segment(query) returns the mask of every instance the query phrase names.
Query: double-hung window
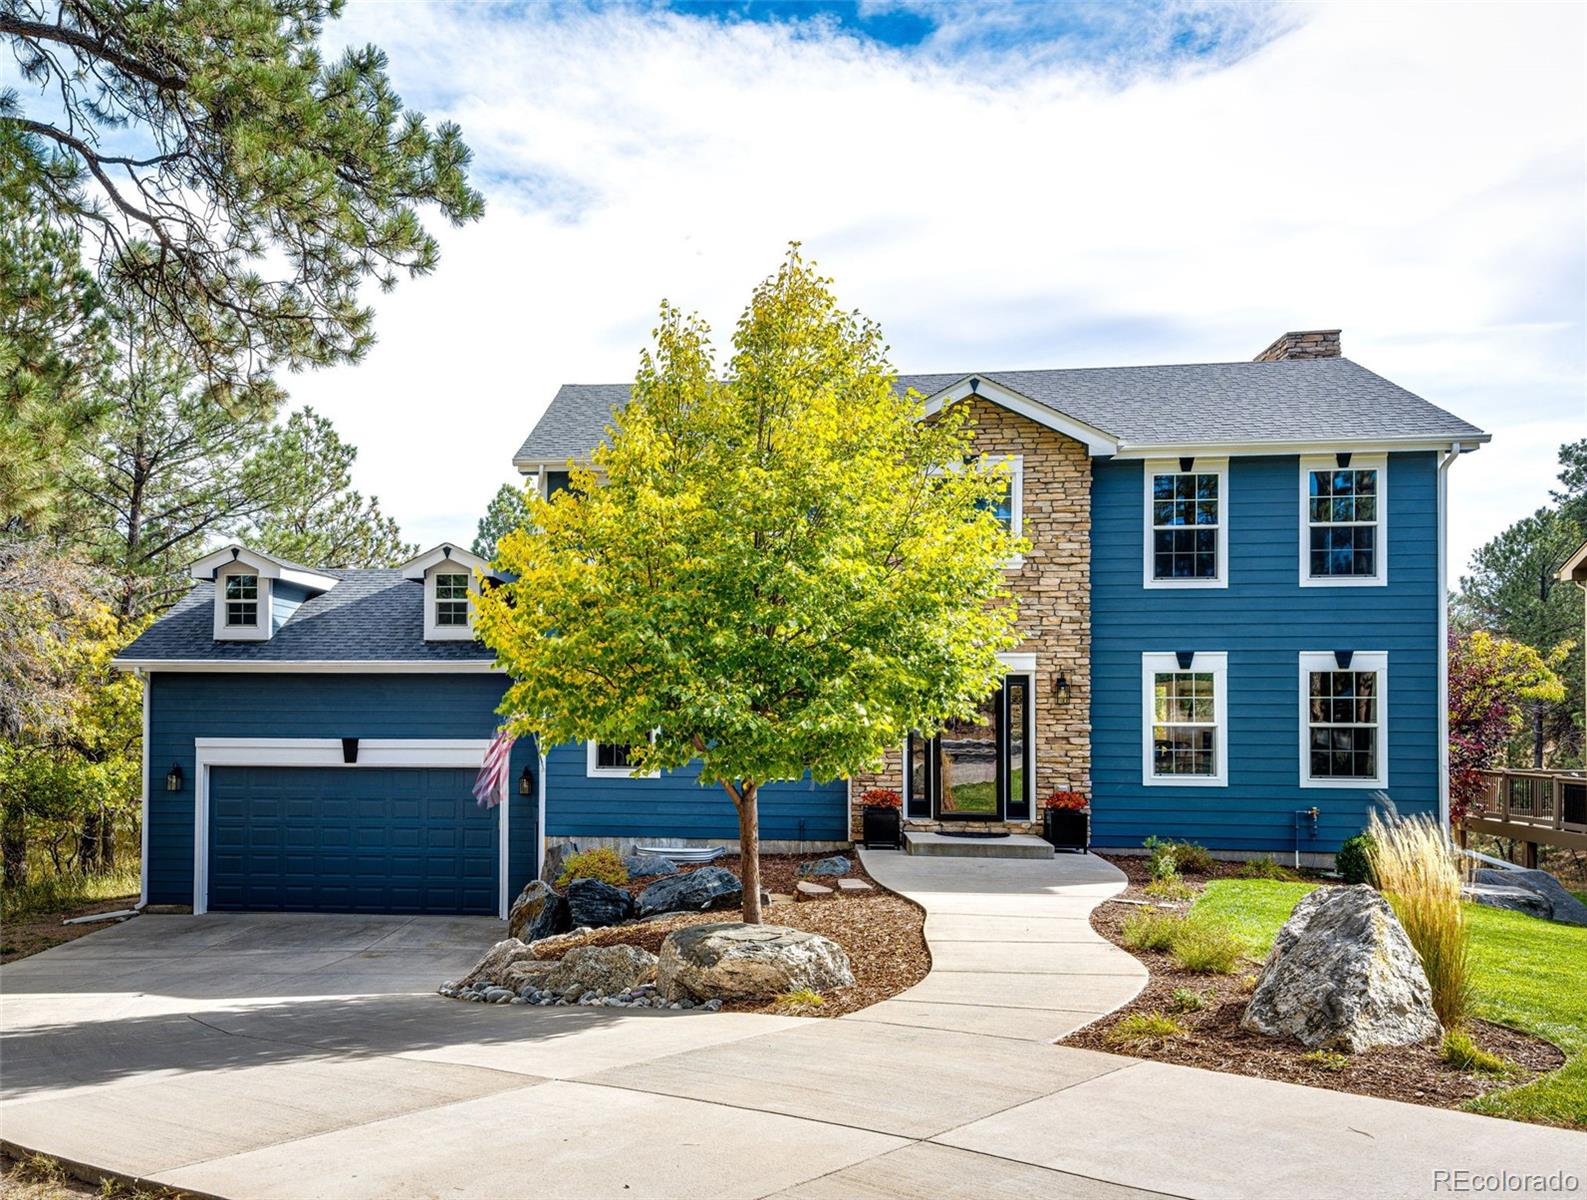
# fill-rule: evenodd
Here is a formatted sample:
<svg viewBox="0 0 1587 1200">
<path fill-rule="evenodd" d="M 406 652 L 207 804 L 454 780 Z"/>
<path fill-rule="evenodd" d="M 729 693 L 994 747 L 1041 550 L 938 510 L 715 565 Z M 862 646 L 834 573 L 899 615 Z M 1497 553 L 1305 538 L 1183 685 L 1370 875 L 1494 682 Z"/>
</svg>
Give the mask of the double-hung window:
<svg viewBox="0 0 1587 1200">
<path fill-rule="evenodd" d="M 1303 586 L 1376 585 L 1386 583 L 1386 457 L 1342 454 L 1301 460 L 1301 506 L 1300 581 Z"/>
<path fill-rule="evenodd" d="M 1301 765 L 1300 784 L 1313 787 L 1386 787 L 1387 654 L 1376 652 L 1310 652 L 1300 655 Z"/>
<path fill-rule="evenodd" d="M 1143 784 L 1166 786 L 1224 786 L 1227 782 L 1227 654 L 1220 652 L 1145 653 L 1142 658 L 1143 700 Z"/>
<path fill-rule="evenodd" d="M 1149 460 L 1145 465 L 1145 547 L 1144 582 L 1147 587 L 1227 587 L 1227 488 L 1228 474 L 1227 459 L 1185 458 L 1174 460 Z"/>
<path fill-rule="evenodd" d="M 258 623 L 258 576 L 251 574 L 230 574 L 225 576 L 225 615 L 226 625 L 232 627 L 256 627 Z"/>
<path fill-rule="evenodd" d="M 464 573 L 437 573 L 434 578 L 435 586 L 435 624 L 439 627 L 459 627 L 468 625 L 469 574 Z"/>
</svg>

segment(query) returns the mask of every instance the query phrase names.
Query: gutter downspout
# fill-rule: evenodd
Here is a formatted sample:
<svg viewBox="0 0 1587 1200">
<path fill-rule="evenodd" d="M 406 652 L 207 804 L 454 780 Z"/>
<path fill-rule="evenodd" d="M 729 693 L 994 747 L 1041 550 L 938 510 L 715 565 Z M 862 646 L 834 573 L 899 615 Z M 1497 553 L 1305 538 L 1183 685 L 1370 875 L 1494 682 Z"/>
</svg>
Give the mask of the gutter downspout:
<svg viewBox="0 0 1587 1200">
<path fill-rule="evenodd" d="M 1455 441 L 1441 458 L 1437 470 L 1437 560 L 1436 577 L 1437 590 L 1438 734 L 1438 797 L 1440 826 L 1447 841 L 1451 839 L 1449 771 L 1448 596 L 1448 469 L 1463 450 L 1461 443 Z"/>
</svg>

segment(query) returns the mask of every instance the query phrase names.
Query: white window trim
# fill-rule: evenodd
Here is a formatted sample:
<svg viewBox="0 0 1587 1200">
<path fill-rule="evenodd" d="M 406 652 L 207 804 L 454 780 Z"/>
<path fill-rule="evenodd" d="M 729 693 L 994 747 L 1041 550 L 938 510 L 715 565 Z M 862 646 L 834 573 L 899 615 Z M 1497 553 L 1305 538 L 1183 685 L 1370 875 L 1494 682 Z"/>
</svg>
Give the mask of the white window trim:
<svg viewBox="0 0 1587 1200">
<path fill-rule="evenodd" d="M 479 580 L 474 571 L 464 564 L 448 560 L 433 565 L 424 573 L 424 641 L 467 641 L 473 639 L 476 610 L 474 599 L 479 593 Z M 466 625 L 440 625 L 437 621 L 437 577 L 441 574 L 467 574 L 469 594 Z"/>
<path fill-rule="evenodd" d="M 1229 460 L 1225 457 L 1187 456 L 1195 459 L 1191 472 L 1181 472 L 1178 458 L 1149 459 L 1144 462 L 1143 477 L 1143 587 L 1150 589 L 1203 589 L 1228 587 L 1228 546 L 1230 534 L 1231 514 L 1229 499 Z M 1211 579 L 1158 579 L 1154 577 L 1153 477 L 1157 474 L 1180 474 L 1184 473 L 1209 473 L 1218 475 L 1219 521 L 1217 527 L 1216 575 Z"/>
<path fill-rule="evenodd" d="M 1227 787 L 1229 769 L 1227 749 L 1228 737 L 1227 652 L 1195 652 L 1189 668 L 1180 666 L 1177 654 L 1148 652 L 1142 654 L 1142 726 L 1141 730 L 1142 762 L 1142 786 L 1167 787 Z M 1214 678 L 1214 718 L 1216 723 L 1214 749 L 1217 771 L 1211 776 L 1159 776 L 1154 773 L 1152 728 L 1155 724 L 1155 675 L 1161 672 L 1184 673 L 1195 672 L 1212 674 Z"/>
<path fill-rule="evenodd" d="M 981 463 L 991 465 L 1004 462 L 1008 466 L 1010 478 L 1010 506 L 1011 510 L 1010 535 L 1016 538 L 1023 538 L 1023 454 L 1006 455 L 993 453 L 981 454 Z M 1023 566 L 1025 561 L 1024 555 L 1016 553 L 1003 564 L 1005 569 L 1017 569 Z"/>
<path fill-rule="evenodd" d="M 1301 456 L 1299 462 L 1299 584 L 1303 587 L 1361 587 L 1384 586 L 1388 583 L 1388 493 L 1389 481 L 1387 454 L 1352 454 L 1349 469 L 1374 469 L 1378 472 L 1375 574 L 1370 576 L 1329 576 L 1315 577 L 1310 574 L 1309 476 L 1312 471 L 1339 469 L 1334 455 Z"/>
<path fill-rule="evenodd" d="M 216 641 L 269 641 L 273 624 L 272 602 L 273 598 L 273 581 L 251 565 L 235 561 L 217 569 L 214 579 L 214 617 L 213 636 Z M 233 575 L 253 575 L 257 581 L 257 622 L 254 626 L 231 625 L 227 624 L 226 580 Z"/>
<path fill-rule="evenodd" d="M 600 742 L 590 739 L 586 744 L 586 778 L 626 779 L 625 780 L 660 778 L 660 770 L 645 773 L 635 774 L 631 769 L 602 767 L 598 765 L 598 757 L 597 748 Z M 654 742 L 654 733 L 650 739 Z"/>
<path fill-rule="evenodd" d="M 1357 651 L 1352 654 L 1350 667 L 1340 669 L 1334 652 L 1300 652 L 1298 674 L 1299 760 L 1298 765 L 1299 787 L 1306 788 L 1349 789 L 1382 789 L 1388 787 L 1388 731 L 1389 701 L 1388 652 Z M 1373 778 L 1313 778 L 1310 773 L 1309 674 L 1314 671 L 1338 671 L 1342 669 L 1354 672 L 1373 671 L 1378 675 L 1377 689 L 1378 709 L 1376 758 L 1377 772 Z"/>
<path fill-rule="evenodd" d="M 273 766 L 359 768 L 479 768 L 491 739 L 360 739 L 357 764 L 345 764 L 340 738 L 194 738 L 194 839 L 193 914 L 208 913 L 209 885 L 208 829 L 210 768 L 217 766 Z M 499 824 L 498 885 L 498 918 L 507 919 L 509 906 L 509 806 L 513 788 L 511 781 L 496 811 Z"/>
</svg>

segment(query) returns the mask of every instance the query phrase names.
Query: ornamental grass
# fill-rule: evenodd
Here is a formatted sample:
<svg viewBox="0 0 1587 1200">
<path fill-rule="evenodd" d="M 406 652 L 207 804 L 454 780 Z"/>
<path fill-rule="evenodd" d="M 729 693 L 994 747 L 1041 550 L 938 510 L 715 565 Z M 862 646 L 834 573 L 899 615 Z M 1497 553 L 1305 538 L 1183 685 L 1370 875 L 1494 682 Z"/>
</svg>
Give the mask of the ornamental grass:
<svg viewBox="0 0 1587 1200">
<path fill-rule="evenodd" d="M 1463 875 L 1458 854 L 1435 819 L 1423 814 L 1383 821 L 1375 811 L 1369 819 L 1371 869 L 1378 886 L 1391 903 L 1411 943 L 1419 953 L 1430 984 L 1435 1011 L 1446 1028 L 1457 1028 L 1466 1017 L 1471 1001 L 1470 937 L 1461 891 Z"/>
</svg>

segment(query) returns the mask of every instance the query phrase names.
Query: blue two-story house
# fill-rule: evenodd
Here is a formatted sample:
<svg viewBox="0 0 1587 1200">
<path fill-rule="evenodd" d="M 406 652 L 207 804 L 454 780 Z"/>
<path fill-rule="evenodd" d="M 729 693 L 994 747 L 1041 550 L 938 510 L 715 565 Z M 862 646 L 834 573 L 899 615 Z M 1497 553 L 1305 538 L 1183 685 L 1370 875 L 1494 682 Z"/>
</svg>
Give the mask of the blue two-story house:
<svg viewBox="0 0 1587 1200">
<path fill-rule="evenodd" d="M 1133 849 L 1152 836 L 1192 839 L 1226 855 L 1283 854 L 1325 861 L 1386 796 L 1400 812 L 1447 812 L 1444 715 L 1447 482 L 1450 465 L 1490 436 L 1341 356 L 1338 330 L 1284 334 L 1252 362 L 904 376 L 931 414 L 952 403 L 975 407 L 977 450 L 1010 464 L 1010 489 L 999 514 L 1030 548 L 1007 568 L 1020 601 L 1022 644 L 1004 657 L 1006 675 L 974 720 L 911 739 L 864 779 L 778 784 L 763 797 L 763 835 L 772 846 L 841 844 L 858 830 L 858 794 L 878 784 L 902 790 L 909 828 L 1031 831 L 1053 790 L 1089 796 L 1095 847 Z M 690 770 L 636 778 L 620 745 L 514 747 L 507 804 L 480 810 L 469 793 L 506 682 L 472 634 L 471 593 L 492 583 L 488 564 L 449 544 L 391 571 L 315 569 L 230 546 L 194 564 L 194 591 L 117 660 L 146 676 L 145 899 L 204 908 L 497 912 L 532 874 L 546 839 L 599 843 L 733 841 L 737 818 L 719 788 L 702 788 Z M 570 463 L 589 461 L 628 385 L 565 385 L 513 460 L 542 495 L 566 486 Z"/>
</svg>

